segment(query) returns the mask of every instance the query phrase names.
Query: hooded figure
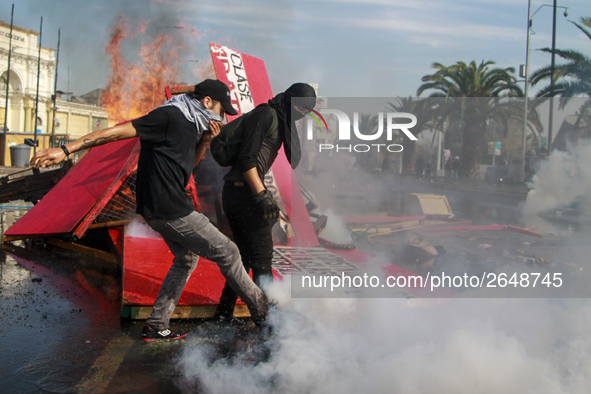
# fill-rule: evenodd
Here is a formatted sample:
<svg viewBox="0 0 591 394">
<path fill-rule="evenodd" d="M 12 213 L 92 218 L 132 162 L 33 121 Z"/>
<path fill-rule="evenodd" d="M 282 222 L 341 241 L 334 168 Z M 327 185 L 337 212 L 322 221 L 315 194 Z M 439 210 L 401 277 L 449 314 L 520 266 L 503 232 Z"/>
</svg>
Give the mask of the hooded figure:
<svg viewBox="0 0 591 394">
<path fill-rule="evenodd" d="M 315 91 L 310 85 L 303 83 L 295 83 L 284 92 L 277 95 L 267 103 L 258 106 L 242 119 L 242 140 L 236 163 L 224 178 L 225 182 L 222 195 L 224 210 L 247 272 L 252 269 L 255 283 L 260 285 L 272 280 L 272 268 L 273 245 L 272 228 L 279 215 L 280 209 L 264 184 L 263 180 L 277 156 L 279 150 L 283 144 L 286 156 L 292 168 L 296 168 L 302 156 L 300 142 L 294 121 L 302 118 L 315 107 L 316 99 Z M 235 325 L 244 325 L 242 321 L 233 318 L 233 312 L 237 296 L 230 286 L 226 283 L 215 317 L 218 321 Z M 271 130 L 275 113 L 278 125 L 276 130 Z M 297 104 L 292 103 L 292 98 L 298 98 Z"/>
<path fill-rule="evenodd" d="M 293 109 L 291 101 L 292 97 L 304 98 L 298 101 L 305 109 L 313 109 L 316 103 L 316 95 L 314 90 L 310 85 L 303 83 L 295 83 L 283 93 L 279 94 L 269 101 L 269 106 L 275 110 L 277 114 L 279 122 L 279 132 L 284 142 L 284 148 L 286 156 L 293 169 L 297 167 L 301 158 L 301 148 L 299 139 L 295 125 L 295 121 L 303 118 L 306 114 Z"/>
</svg>

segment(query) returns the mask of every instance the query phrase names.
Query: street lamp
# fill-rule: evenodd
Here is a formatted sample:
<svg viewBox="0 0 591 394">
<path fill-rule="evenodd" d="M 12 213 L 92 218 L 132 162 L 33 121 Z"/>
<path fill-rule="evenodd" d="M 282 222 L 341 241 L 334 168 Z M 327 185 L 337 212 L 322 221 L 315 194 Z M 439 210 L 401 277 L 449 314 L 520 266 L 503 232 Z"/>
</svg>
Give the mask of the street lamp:
<svg viewBox="0 0 591 394">
<path fill-rule="evenodd" d="M 553 5 L 548 4 L 544 4 L 542 5 L 532 14 L 531 15 L 529 19 L 530 21 L 530 27 L 531 29 L 531 24 L 533 17 L 539 11 L 544 7 L 552 7 L 561 8 L 565 10 L 563 14 L 565 18 L 566 17 L 568 16 L 568 8 L 570 7 L 558 6 L 556 4 L 556 2 L 555 1 Z"/>
<path fill-rule="evenodd" d="M 568 17 L 568 7 L 557 6 L 557 0 L 554 0 L 553 5 L 547 4 L 542 5 L 531 15 L 531 0 L 528 0 L 527 38 L 526 41 L 526 59 L 525 66 L 519 71 L 523 71 L 522 75 L 525 79 L 524 121 L 522 135 L 522 147 L 521 168 L 520 175 L 521 181 L 525 181 L 525 156 L 526 134 L 527 125 L 528 105 L 529 75 L 530 36 L 533 19 L 536 13 L 540 11 L 544 7 L 552 7 L 553 9 L 552 45 L 551 62 L 550 96 L 553 96 L 554 86 L 555 52 L 556 24 L 556 12 L 557 8 L 561 8 L 565 10 L 563 16 Z M 548 135 L 548 152 L 550 152 L 552 140 L 553 106 L 553 100 L 550 98 L 550 109 Z"/>
</svg>

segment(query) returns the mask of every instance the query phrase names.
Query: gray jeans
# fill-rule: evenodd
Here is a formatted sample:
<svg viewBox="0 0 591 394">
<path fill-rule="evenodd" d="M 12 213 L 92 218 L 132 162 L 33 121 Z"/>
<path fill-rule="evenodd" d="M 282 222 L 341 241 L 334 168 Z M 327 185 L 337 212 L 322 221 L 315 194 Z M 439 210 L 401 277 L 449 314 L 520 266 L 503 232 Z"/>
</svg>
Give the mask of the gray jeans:
<svg viewBox="0 0 591 394">
<path fill-rule="evenodd" d="M 191 274 L 197 266 L 199 256 L 209 259 L 218 265 L 227 282 L 247 305 L 254 320 L 262 319 L 268 311 L 267 298 L 261 289 L 255 285 L 246 272 L 241 260 L 237 246 L 232 242 L 214 226 L 210 222 L 206 216 L 195 211 L 188 215 L 175 220 L 157 219 L 146 220 L 148 224 L 162 236 L 174 256 L 173 263 L 163 282 L 155 302 L 153 311 L 147 320 L 147 324 L 158 330 L 166 329 L 169 325 L 170 318 L 179 300 L 185 286 Z"/>
</svg>

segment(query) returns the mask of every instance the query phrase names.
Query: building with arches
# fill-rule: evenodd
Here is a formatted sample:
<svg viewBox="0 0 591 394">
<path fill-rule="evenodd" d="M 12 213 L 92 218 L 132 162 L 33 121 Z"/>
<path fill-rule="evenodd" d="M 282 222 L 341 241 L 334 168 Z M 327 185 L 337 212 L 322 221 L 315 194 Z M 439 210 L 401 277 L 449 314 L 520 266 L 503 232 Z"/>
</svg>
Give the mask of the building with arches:
<svg viewBox="0 0 591 394">
<path fill-rule="evenodd" d="M 10 44 L 10 24 L 0 20 L 0 132 L 2 132 L 7 112 L 6 146 L 0 148 L 5 150 L 5 162 L 0 165 L 11 165 L 10 146 L 23 144 L 26 138 L 33 140 L 36 134 L 39 148 L 49 147 L 52 130 L 55 134 L 54 144 L 71 139 L 75 139 L 99 128 L 107 127 L 107 113 L 98 106 L 62 100 L 61 95 L 57 94 L 55 120 L 53 114 L 53 99 L 56 70 L 56 49 L 41 47 L 39 73 L 38 77 L 39 41 L 39 32 L 13 25 L 11 64 L 8 72 L 8 56 Z M 37 115 L 37 133 L 35 133 L 35 113 L 37 89 L 37 80 L 39 80 L 39 93 Z M 7 103 L 6 96 L 7 80 L 9 84 Z M 51 127 L 55 121 L 55 131 Z M 5 110 L 8 103 L 8 111 Z"/>
</svg>

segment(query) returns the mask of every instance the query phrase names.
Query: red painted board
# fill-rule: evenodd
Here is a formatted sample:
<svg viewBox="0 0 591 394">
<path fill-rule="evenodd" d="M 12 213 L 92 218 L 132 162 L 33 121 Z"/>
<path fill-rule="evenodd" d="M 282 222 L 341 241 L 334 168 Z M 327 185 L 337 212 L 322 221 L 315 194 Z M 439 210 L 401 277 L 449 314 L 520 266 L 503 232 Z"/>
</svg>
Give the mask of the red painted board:
<svg viewBox="0 0 591 394">
<path fill-rule="evenodd" d="M 90 149 L 88 153 L 70 170 L 62 180 L 47 193 L 45 197 L 17 222 L 5 232 L 5 235 L 44 235 L 66 233 L 71 232 L 75 227 L 102 197 L 117 177 L 135 146 L 140 141 L 135 137 L 134 139 L 114 142 Z"/>
<path fill-rule="evenodd" d="M 273 97 L 271 86 L 268 77 L 265 65 L 263 60 L 239 52 L 226 47 L 210 43 L 210 50 L 217 78 L 221 81 L 227 84 L 230 90 L 231 101 L 235 109 L 241 114 L 249 112 L 258 105 L 266 102 Z M 234 118 L 230 116 L 230 120 Z"/>
<path fill-rule="evenodd" d="M 255 105 L 268 102 L 274 96 L 264 61 L 258 58 L 242 53 L 241 55 L 251 92 Z"/>
<path fill-rule="evenodd" d="M 145 225 L 135 223 L 134 226 L 143 226 L 132 230 L 126 226 L 124 239 L 122 301 L 123 305 L 149 306 L 153 305 L 165 277 L 172 263 L 173 256 L 163 239 Z M 177 305 L 181 306 L 217 305 L 225 283 L 225 279 L 216 264 L 204 258 L 200 258 L 197 267 L 191 276 Z M 274 280 L 282 280 L 281 276 L 273 270 Z M 238 304 L 244 304 L 240 300 Z"/>
<path fill-rule="evenodd" d="M 137 167 L 140 150 L 140 143 L 138 142 L 128 157 L 125 163 L 114 180 L 105 191 L 99 200 L 80 223 L 74 232 L 74 233 L 80 239 L 86 231 L 109 202 L 129 176 Z"/>
<path fill-rule="evenodd" d="M 124 238 L 124 246 L 123 287 L 122 305 L 153 305 L 163 280 L 172 264 L 173 255 L 163 239 L 157 235 L 152 238 L 133 237 L 126 234 Z M 225 281 L 216 264 L 200 257 L 198 265 L 187 284 L 178 305 L 182 306 L 193 305 L 213 305 L 218 303 Z"/>
<path fill-rule="evenodd" d="M 117 226 L 119 227 L 115 227 L 109 228 L 107 229 L 109 236 L 113 244 L 113 246 L 121 259 L 123 256 L 123 241 L 124 227 L 122 226 Z"/>
<path fill-rule="evenodd" d="M 272 167 L 273 172 L 283 205 L 289 218 L 292 227 L 293 235 L 291 239 L 291 246 L 309 247 L 318 246 L 319 242 L 310 218 L 308 211 L 301 193 L 299 187 L 296 174 L 289 163 L 284 153 L 283 147 L 281 150 Z"/>
</svg>

